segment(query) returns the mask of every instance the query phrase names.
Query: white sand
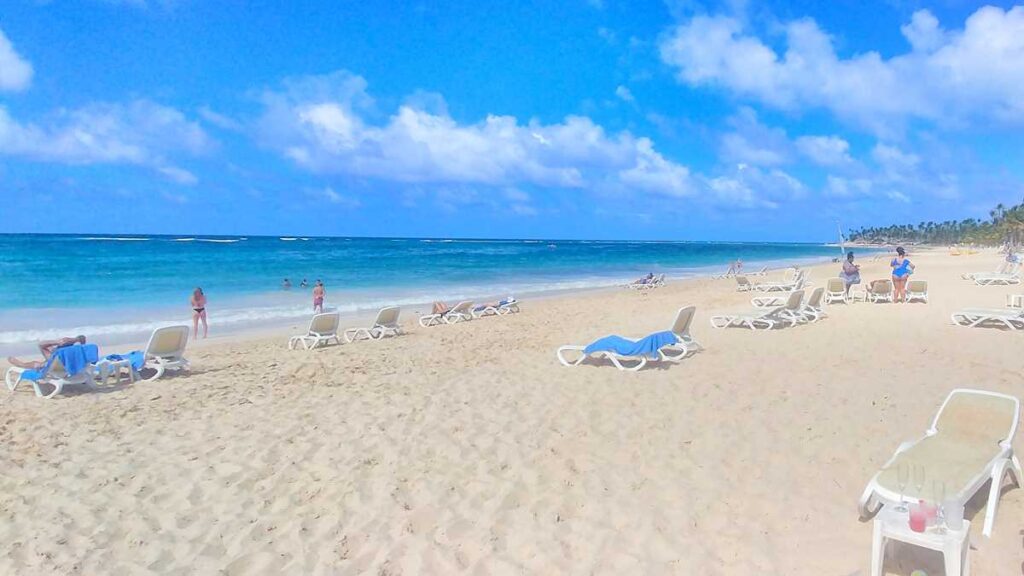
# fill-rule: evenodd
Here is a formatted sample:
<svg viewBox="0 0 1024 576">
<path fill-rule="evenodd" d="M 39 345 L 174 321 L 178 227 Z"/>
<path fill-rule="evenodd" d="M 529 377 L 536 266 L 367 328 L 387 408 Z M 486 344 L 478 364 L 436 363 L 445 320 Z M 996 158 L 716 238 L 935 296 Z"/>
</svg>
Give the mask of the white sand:
<svg viewBox="0 0 1024 576">
<path fill-rule="evenodd" d="M 949 389 L 974 386 L 1024 396 L 1022 333 L 953 327 L 948 315 L 962 306 L 1002 306 L 1006 294 L 1024 291 L 1013 287 L 977 287 L 958 278 L 961 272 L 994 269 L 995 254 L 957 257 L 934 253 L 914 256 L 919 278 L 931 282 L 931 304 L 830 306 L 829 318 L 817 324 L 767 333 L 709 328 L 711 313 L 748 307 L 751 294 L 737 293 L 732 280 L 693 280 L 646 293 L 620 291 L 524 303 L 521 314 L 423 330 L 409 314 L 406 337 L 289 353 L 285 334 L 192 346 L 193 375 L 45 401 L 33 397 L 30 386 L 0 397 L 0 574 L 272 574 L 731 574 L 834 575 L 868 574 L 871 525 L 857 521 L 856 501 L 867 481 L 900 442 L 922 434 Z M 708 350 L 678 365 L 624 374 L 609 366 L 562 367 L 554 357 L 555 348 L 612 333 L 637 336 L 668 327 L 677 307 L 698 305 L 694 334 Z M 991 540 L 980 536 L 986 490 L 968 511 L 973 517 L 971 556 L 975 575 L 1018 574 L 1024 554 L 1019 534 L 1024 512 L 1024 490 L 1006 489 Z M 889 574 L 942 573 L 940 557 L 896 546 L 886 566 Z M 865 262 L 864 280 L 887 277 L 887 261 Z M 831 264 L 811 271 L 816 286 L 839 270 Z"/>
</svg>

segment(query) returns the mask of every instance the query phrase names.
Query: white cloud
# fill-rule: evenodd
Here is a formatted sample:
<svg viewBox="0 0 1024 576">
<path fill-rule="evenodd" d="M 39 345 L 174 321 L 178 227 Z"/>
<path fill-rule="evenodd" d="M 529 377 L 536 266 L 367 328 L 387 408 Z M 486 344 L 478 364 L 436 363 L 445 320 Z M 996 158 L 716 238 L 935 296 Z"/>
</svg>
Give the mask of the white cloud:
<svg viewBox="0 0 1024 576">
<path fill-rule="evenodd" d="M 759 122 L 756 112 L 748 107 L 741 107 L 737 114 L 727 120 L 734 130 L 721 137 L 720 155 L 723 160 L 733 163 L 741 163 L 759 166 L 774 166 L 790 162 L 790 150 L 792 146 L 784 130 L 767 126 Z"/>
<path fill-rule="evenodd" d="M 849 143 L 841 137 L 835 136 L 804 136 L 797 138 L 795 145 L 800 152 L 815 163 L 822 166 L 847 166 L 853 164 L 854 160 L 849 153 Z"/>
<path fill-rule="evenodd" d="M 786 49 L 781 53 L 747 31 L 738 19 L 720 16 L 696 16 L 672 29 L 660 44 L 661 59 L 676 69 L 679 81 L 695 86 L 716 86 L 781 109 L 796 110 L 808 106 L 826 108 L 839 117 L 882 134 L 898 132 L 903 123 L 914 118 L 946 123 L 961 122 L 970 118 L 991 118 L 1024 121 L 1024 5 L 1006 11 L 992 6 L 980 8 L 966 20 L 963 30 L 943 31 L 929 11 L 918 12 L 903 30 L 912 47 L 911 51 L 887 59 L 872 51 L 841 58 L 836 52 L 831 38 L 810 18 L 791 22 L 784 26 Z"/>
<path fill-rule="evenodd" d="M 181 184 L 188 185 L 194 185 L 198 183 L 198 178 L 193 174 L 187 170 L 172 166 L 163 166 L 157 168 L 157 171 L 174 181 Z"/>
<path fill-rule="evenodd" d="M 628 87 L 622 85 L 618 85 L 615 91 L 615 95 L 619 98 L 625 102 L 631 103 L 635 101 L 635 99 Z"/>
<path fill-rule="evenodd" d="M 1 29 L 0 32 L 0 91 L 20 91 L 26 89 L 30 85 L 33 74 L 33 68 L 31 64 L 16 52 L 13 45 Z"/>
<path fill-rule="evenodd" d="M 351 209 L 359 208 L 362 204 L 358 199 L 335 191 L 331 186 L 320 189 L 308 190 L 307 194 L 316 199 L 327 201 L 329 203 Z"/>
<path fill-rule="evenodd" d="M 258 132 L 266 146 L 276 148 L 301 167 L 316 173 L 351 175 L 405 183 L 506 186 L 525 185 L 568 188 L 615 186 L 673 196 L 690 194 L 689 170 L 661 156 L 650 140 L 623 132 L 611 135 L 587 117 L 569 116 L 561 123 L 543 124 L 535 120 L 523 123 L 511 116 L 490 115 L 476 123 L 459 123 L 435 102 L 431 112 L 407 103 L 383 121 L 373 121 L 373 101 L 366 93 L 364 79 L 341 71 L 334 74 L 288 81 L 283 90 L 263 93 L 264 112 L 258 123 Z"/>
<path fill-rule="evenodd" d="M 11 117 L 5 108 L 0 105 L 0 154 L 26 158 L 31 160 L 72 164 L 132 164 L 152 167 L 172 180 L 186 184 L 194 184 L 197 178 L 187 171 L 170 165 L 169 157 L 176 154 L 201 155 L 212 149 L 215 145 L 198 124 L 189 120 L 180 111 L 145 100 L 136 100 L 126 104 L 93 104 L 74 110 L 58 110 L 40 123 L 23 123 Z"/>
<path fill-rule="evenodd" d="M 206 106 L 200 106 L 197 110 L 200 117 L 207 122 L 212 125 L 225 130 L 236 132 L 241 132 L 244 128 L 241 122 L 223 114 L 217 112 Z"/>
</svg>

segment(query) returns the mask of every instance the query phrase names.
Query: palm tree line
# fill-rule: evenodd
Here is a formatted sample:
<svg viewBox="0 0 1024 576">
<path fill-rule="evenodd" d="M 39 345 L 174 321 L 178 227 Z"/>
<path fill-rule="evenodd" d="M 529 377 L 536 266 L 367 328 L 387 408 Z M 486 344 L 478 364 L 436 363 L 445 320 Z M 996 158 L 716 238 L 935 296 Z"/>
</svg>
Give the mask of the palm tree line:
<svg viewBox="0 0 1024 576">
<path fill-rule="evenodd" d="M 875 244 L 935 244 L 939 245 L 960 244 L 971 244 L 993 246 L 1006 244 L 1017 246 L 1024 242 L 1024 202 L 1010 207 L 1000 204 L 990 211 L 988 220 L 977 219 L 920 222 L 916 226 L 912 224 L 899 224 L 882 227 L 865 227 L 849 231 L 849 240 Z"/>
</svg>

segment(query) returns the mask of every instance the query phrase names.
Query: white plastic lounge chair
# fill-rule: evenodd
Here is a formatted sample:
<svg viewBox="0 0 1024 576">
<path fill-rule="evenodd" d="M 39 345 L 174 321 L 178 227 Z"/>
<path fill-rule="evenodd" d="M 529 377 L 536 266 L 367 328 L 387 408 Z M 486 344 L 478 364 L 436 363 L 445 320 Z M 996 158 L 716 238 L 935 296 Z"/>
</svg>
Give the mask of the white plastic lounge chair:
<svg viewBox="0 0 1024 576">
<path fill-rule="evenodd" d="M 380 309 L 372 326 L 365 328 L 352 328 L 345 330 L 344 335 L 346 341 L 351 343 L 359 339 L 368 339 L 379 340 L 389 335 L 396 336 L 402 334 L 402 329 L 398 322 L 401 310 L 399 306 L 393 306 Z"/>
<path fill-rule="evenodd" d="M 924 303 L 928 303 L 929 294 L 928 293 L 928 282 L 924 280 L 911 280 L 907 283 L 906 302 L 920 301 Z"/>
<path fill-rule="evenodd" d="M 37 397 L 50 399 L 62 392 L 64 386 L 77 385 L 83 385 L 92 390 L 97 389 L 94 377 L 95 365 L 90 365 L 85 367 L 79 372 L 73 376 L 69 376 L 59 357 L 55 356 L 49 364 L 45 373 L 40 378 L 33 380 L 28 380 L 32 385 Z M 11 392 L 15 391 L 22 380 L 22 375 L 29 370 L 17 367 L 10 367 L 5 374 L 5 380 L 7 387 Z M 40 384 L 53 385 L 53 390 L 45 394 Z"/>
<path fill-rule="evenodd" d="M 752 311 L 741 313 L 726 314 L 714 316 L 710 319 L 711 325 L 716 328 L 737 327 L 747 327 L 753 330 L 762 329 L 766 330 L 771 329 L 778 325 L 793 325 L 801 321 L 802 317 L 800 311 L 803 302 L 804 290 L 798 290 L 789 294 L 785 305 L 772 308 L 756 309 Z"/>
<path fill-rule="evenodd" d="M 472 311 L 473 301 L 462 301 L 444 313 L 438 314 L 428 314 L 420 317 L 419 322 L 421 326 L 426 327 L 445 323 L 452 324 L 473 319 Z"/>
<path fill-rule="evenodd" d="M 802 303 L 800 310 L 800 314 L 804 322 L 811 323 L 815 322 L 827 316 L 823 309 L 822 304 L 825 287 L 818 287 L 812 291 L 806 302 Z"/>
<path fill-rule="evenodd" d="M 792 279 L 781 282 L 765 282 L 754 285 L 754 289 L 759 291 L 768 292 L 778 291 L 781 292 L 789 292 L 802 289 L 806 284 L 807 277 L 805 270 L 799 270 Z"/>
<path fill-rule="evenodd" d="M 883 279 L 869 282 L 865 287 L 864 292 L 865 301 L 874 303 L 885 302 L 894 302 L 893 293 L 894 287 L 891 279 Z"/>
<path fill-rule="evenodd" d="M 184 356 L 184 352 L 188 341 L 189 333 L 189 327 L 184 325 L 157 328 L 151 336 L 144 352 L 145 358 L 145 364 L 141 370 L 150 368 L 155 370 L 155 374 L 143 380 L 150 381 L 158 379 L 169 369 L 190 371 L 190 364 Z"/>
<path fill-rule="evenodd" d="M 978 285 L 982 285 L 986 286 L 991 285 L 1016 285 L 1021 283 L 1021 278 L 1019 273 L 1013 273 L 1011 274 L 998 274 L 980 275 L 973 278 L 974 282 Z"/>
<path fill-rule="evenodd" d="M 300 346 L 305 350 L 313 350 L 319 346 L 328 344 L 332 341 L 340 344 L 338 333 L 340 314 L 335 312 L 317 314 L 313 316 L 306 334 L 293 336 L 289 340 L 288 345 L 289 349 L 293 350 Z"/>
<path fill-rule="evenodd" d="M 848 303 L 845 281 L 841 278 L 829 278 L 826 285 L 825 300 L 826 304 L 830 304 L 838 302 Z"/>
<path fill-rule="evenodd" d="M 1021 484 L 1021 466 L 1013 451 L 1012 444 L 1019 422 L 1019 400 L 1013 396 L 981 390 L 955 389 L 947 397 L 924 436 L 918 440 L 901 444 L 893 456 L 869 482 L 859 501 L 859 509 L 862 521 L 873 517 L 884 505 L 897 503 L 901 500 L 916 501 L 922 499 L 933 503 L 937 500 L 932 488 L 937 482 L 946 484 L 946 499 L 957 502 L 957 510 L 946 509 L 946 515 L 962 514 L 962 507 L 985 484 L 991 480 L 983 531 L 984 536 L 990 536 L 1005 475 L 1009 473 Z M 909 473 L 912 466 L 925 466 L 928 484 L 919 492 L 912 482 L 900 489 L 899 472 L 901 467 Z"/>
<path fill-rule="evenodd" d="M 734 265 L 730 265 L 726 272 L 716 275 L 712 276 L 713 279 L 723 279 L 730 278 L 736 275 L 737 273 Z"/>
<path fill-rule="evenodd" d="M 954 324 L 965 327 L 1002 326 L 1014 331 L 1024 329 L 1024 309 L 1012 308 L 993 308 L 991 309 L 967 309 L 954 313 L 951 317 Z"/>
<path fill-rule="evenodd" d="M 737 285 L 737 291 L 752 291 L 754 287 L 753 285 L 745 275 L 736 275 L 735 278 Z"/>
<path fill-rule="evenodd" d="M 1019 271 L 1019 265 L 1016 263 L 1011 263 L 1003 260 L 994 272 L 986 272 L 968 273 L 962 274 L 962 278 L 968 280 L 974 280 L 978 277 L 1011 275 Z"/>
<path fill-rule="evenodd" d="M 482 305 L 473 308 L 471 312 L 474 318 L 480 318 L 486 316 L 501 316 L 520 312 L 519 301 L 512 297 L 501 301 L 495 305 Z"/>
<path fill-rule="evenodd" d="M 768 267 L 767 266 L 763 266 L 759 271 L 747 273 L 748 276 L 757 276 L 762 277 L 767 276 L 768 271 Z"/>
<path fill-rule="evenodd" d="M 625 371 L 636 371 L 641 369 L 650 361 L 678 362 L 699 350 L 704 348 L 695 341 L 690 333 L 690 329 L 696 310 L 696 306 L 688 306 L 679 309 L 671 330 L 679 340 L 675 345 L 664 346 L 657 351 L 658 355 L 656 360 L 650 360 L 645 356 L 634 357 L 621 355 L 607 351 L 597 351 L 590 355 L 595 358 L 603 358 L 609 360 L 617 369 Z M 559 348 L 556 352 L 556 356 L 561 364 L 572 367 L 581 365 L 588 356 L 583 353 L 587 346 L 573 345 L 567 345 Z M 574 359 L 569 359 L 573 355 L 579 355 Z"/>
</svg>

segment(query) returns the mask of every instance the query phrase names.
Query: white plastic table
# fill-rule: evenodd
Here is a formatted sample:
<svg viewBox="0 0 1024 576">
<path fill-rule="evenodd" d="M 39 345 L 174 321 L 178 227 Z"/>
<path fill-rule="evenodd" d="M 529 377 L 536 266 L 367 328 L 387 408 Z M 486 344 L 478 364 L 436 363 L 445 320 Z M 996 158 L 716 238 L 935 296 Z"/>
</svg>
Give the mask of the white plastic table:
<svg viewBox="0 0 1024 576">
<path fill-rule="evenodd" d="M 104 385 L 111 376 L 115 376 L 115 382 L 120 382 L 122 375 L 122 370 L 127 369 L 130 382 L 134 383 L 135 379 L 135 373 L 132 368 L 130 360 L 126 358 L 122 360 L 101 359 L 97 364 L 97 368 L 101 380 Z"/>
<path fill-rule="evenodd" d="M 1024 308 L 1024 294 L 1007 294 L 1007 306 L 1013 308 Z"/>
<path fill-rule="evenodd" d="M 896 511 L 891 505 L 885 505 L 874 519 L 873 530 L 872 576 L 882 576 L 885 547 L 889 540 L 895 540 L 941 552 L 944 556 L 945 572 L 946 576 L 969 576 L 969 534 L 970 522 L 965 519 L 962 526 L 958 531 L 946 527 L 944 534 L 936 527 L 930 527 L 920 534 L 910 529 L 908 513 Z"/>
</svg>

